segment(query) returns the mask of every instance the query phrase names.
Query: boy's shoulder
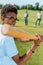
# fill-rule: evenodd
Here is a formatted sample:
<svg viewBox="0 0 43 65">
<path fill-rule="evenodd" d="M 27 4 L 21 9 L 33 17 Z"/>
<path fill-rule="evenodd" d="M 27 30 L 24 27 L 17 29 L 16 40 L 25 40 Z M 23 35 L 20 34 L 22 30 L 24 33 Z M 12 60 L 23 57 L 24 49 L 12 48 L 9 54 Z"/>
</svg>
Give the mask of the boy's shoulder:
<svg viewBox="0 0 43 65">
<path fill-rule="evenodd" d="M 9 39 L 13 39 L 13 37 L 3 35 L 1 32 L 2 25 L 0 23 L 0 41 L 2 39 L 6 39 L 4 40 L 8 39 L 11 40 Z"/>
</svg>

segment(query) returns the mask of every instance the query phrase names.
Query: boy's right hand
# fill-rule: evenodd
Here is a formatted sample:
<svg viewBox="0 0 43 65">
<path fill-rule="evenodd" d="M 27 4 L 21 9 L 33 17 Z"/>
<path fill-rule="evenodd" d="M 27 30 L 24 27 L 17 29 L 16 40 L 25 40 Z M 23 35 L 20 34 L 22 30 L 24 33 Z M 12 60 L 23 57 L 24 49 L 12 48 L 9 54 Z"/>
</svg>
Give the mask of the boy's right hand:
<svg viewBox="0 0 43 65">
<path fill-rule="evenodd" d="M 39 46 L 41 42 L 41 36 L 38 34 L 34 35 L 40 39 L 35 41 L 34 40 L 34 44 L 37 46 Z"/>
</svg>

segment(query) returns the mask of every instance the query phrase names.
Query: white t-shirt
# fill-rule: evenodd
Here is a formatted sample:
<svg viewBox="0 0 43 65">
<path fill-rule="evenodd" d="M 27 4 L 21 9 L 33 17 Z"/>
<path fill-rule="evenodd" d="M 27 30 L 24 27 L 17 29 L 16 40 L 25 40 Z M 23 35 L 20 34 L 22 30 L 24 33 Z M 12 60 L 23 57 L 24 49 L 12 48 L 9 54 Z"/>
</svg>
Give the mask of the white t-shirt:
<svg viewBox="0 0 43 65">
<path fill-rule="evenodd" d="M 41 13 L 38 13 L 37 16 L 38 19 L 41 19 L 42 15 Z"/>
<path fill-rule="evenodd" d="M 28 13 L 25 13 L 24 16 L 24 18 L 27 18 L 28 17 Z"/>
</svg>

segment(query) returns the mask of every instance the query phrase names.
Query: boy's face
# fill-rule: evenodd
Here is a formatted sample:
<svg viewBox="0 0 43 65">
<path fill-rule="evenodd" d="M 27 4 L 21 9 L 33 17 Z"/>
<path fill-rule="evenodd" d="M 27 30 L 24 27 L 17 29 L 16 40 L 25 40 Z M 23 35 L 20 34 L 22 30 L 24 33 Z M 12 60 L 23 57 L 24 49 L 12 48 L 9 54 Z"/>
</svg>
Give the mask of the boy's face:
<svg viewBox="0 0 43 65">
<path fill-rule="evenodd" d="M 14 12 L 11 12 L 7 13 L 5 17 L 1 17 L 4 18 L 2 20 L 3 24 L 15 25 L 17 18 L 17 14 L 14 13 Z"/>
</svg>

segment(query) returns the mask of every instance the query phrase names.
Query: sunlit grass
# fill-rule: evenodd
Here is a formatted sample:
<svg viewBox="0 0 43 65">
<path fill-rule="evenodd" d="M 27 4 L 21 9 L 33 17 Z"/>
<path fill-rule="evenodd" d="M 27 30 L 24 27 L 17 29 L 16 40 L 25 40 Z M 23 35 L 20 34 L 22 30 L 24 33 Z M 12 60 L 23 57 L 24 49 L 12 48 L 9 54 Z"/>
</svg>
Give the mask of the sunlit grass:
<svg viewBox="0 0 43 65">
<path fill-rule="evenodd" d="M 42 34 L 43 36 L 43 17 L 42 15 L 42 19 L 40 27 L 34 27 L 34 24 L 37 18 L 36 19 L 36 15 L 38 11 L 34 11 L 28 10 L 29 15 L 28 20 L 28 26 L 25 26 L 24 20 L 24 16 L 25 10 L 21 10 L 17 12 L 19 13 L 18 14 L 19 22 L 18 20 L 16 26 L 21 29 L 22 29 L 27 32 L 34 35 L 34 34 L 38 33 L 36 34 Z M 26 65 L 43 65 L 43 44 L 42 42 L 38 48 L 37 48 L 35 53 L 31 56 L 30 60 L 27 61 Z M 30 42 L 24 43 L 16 41 L 16 44 L 19 51 L 19 54 L 22 55 L 32 46 L 33 42 Z M 43 15 L 43 12 L 42 13 Z"/>
</svg>

